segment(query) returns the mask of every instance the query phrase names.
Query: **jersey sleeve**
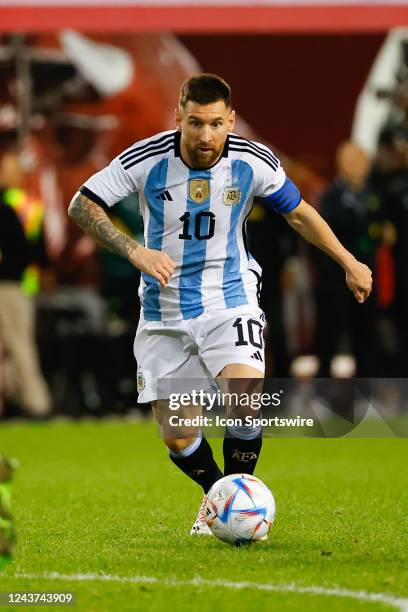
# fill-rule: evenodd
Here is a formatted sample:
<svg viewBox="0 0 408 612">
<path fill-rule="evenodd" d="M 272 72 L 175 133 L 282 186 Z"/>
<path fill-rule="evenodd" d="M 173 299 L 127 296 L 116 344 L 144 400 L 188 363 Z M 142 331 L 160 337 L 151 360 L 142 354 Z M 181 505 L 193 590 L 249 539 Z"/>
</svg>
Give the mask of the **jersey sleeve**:
<svg viewBox="0 0 408 612">
<path fill-rule="evenodd" d="M 115 204 L 131 194 L 138 191 L 138 187 L 134 180 L 123 167 L 119 157 L 116 157 L 110 164 L 103 169 L 92 176 L 80 187 L 79 191 L 87 197 L 100 205 L 104 208 L 111 208 Z"/>
<path fill-rule="evenodd" d="M 301 194 L 299 190 L 292 180 L 288 178 L 279 161 L 268 148 L 263 146 L 265 150 L 271 157 L 268 158 L 269 163 L 265 163 L 259 166 L 256 184 L 255 196 L 276 212 L 282 214 L 287 214 L 296 208 L 299 204 L 302 198 Z"/>
</svg>

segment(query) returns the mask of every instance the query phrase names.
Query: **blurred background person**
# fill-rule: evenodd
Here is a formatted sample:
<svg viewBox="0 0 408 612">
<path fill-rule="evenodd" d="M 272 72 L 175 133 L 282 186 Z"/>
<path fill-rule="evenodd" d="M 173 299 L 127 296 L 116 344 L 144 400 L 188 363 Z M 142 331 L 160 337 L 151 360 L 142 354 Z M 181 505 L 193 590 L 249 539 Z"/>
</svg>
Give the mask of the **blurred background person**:
<svg viewBox="0 0 408 612">
<path fill-rule="evenodd" d="M 380 265 L 379 292 L 386 290 L 385 300 L 379 299 L 380 303 L 385 301 L 386 324 L 383 335 L 392 356 L 390 375 L 405 377 L 408 372 L 408 327 L 406 319 L 408 308 L 408 269 L 406 264 L 408 251 L 408 28 L 400 27 L 392 30 L 388 33 L 371 69 L 357 103 L 353 127 L 353 136 L 373 157 L 374 165 L 370 180 L 372 187 L 380 197 L 387 221 L 385 236 L 386 245 L 381 251 Z"/>
<path fill-rule="evenodd" d="M 395 335 L 396 355 L 392 371 L 392 376 L 403 377 L 408 376 L 408 326 L 407 322 L 408 302 L 408 269 L 407 265 L 408 255 L 408 127 L 401 125 L 386 125 L 380 134 L 379 143 L 372 180 L 381 198 L 388 223 L 387 228 L 388 242 L 392 256 L 393 292 L 393 299 L 389 312 L 394 325 L 393 331 Z"/>
<path fill-rule="evenodd" d="M 374 376 L 376 372 L 376 356 L 378 349 L 378 343 L 376 325 L 376 299 L 374 294 L 364 305 L 355 305 L 344 288 L 343 272 L 338 270 L 327 257 L 313 250 L 313 258 L 315 266 L 316 334 L 315 341 L 316 347 L 315 351 L 320 361 L 319 377 L 329 377 L 331 361 L 338 352 L 350 352 L 356 357 L 356 373 L 358 377 L 367 377 Z M 319 204 L 319 210 L 343 244 L 360 260 L 371 268 L 375 278 L 376 272 L 376 249 L 382 237 L 383 213 L 379 196 L 366 184 L 371 164 L 368 155 L 355 143 L 348 141 L 339 146 L 337 153 L 337 177 L 322 195 Z"/>
<path fill-rule="evenodd" d="M 35 320 L 33 300 L 23 288 L 24 276 L 34 258 L 32 254 L 33 247 L 26 233 L 32 233 L 32 239 L 39 236 L 42 214 L 40 204 L 30 200 L 23 188 L 24 175 L 18 154 L 15 149 L 0 150 L 0 360 L 2 389 L 4 396 L 20 407 L 25 413 L 35 416 L 46 416 L 51 408 L 50 398 L 47 386 L 40 369 L 35 339 Z M 25 277 L 27 289 L 31 290 L 37 279 L 30 274 Z M 26 216 L 26 229 L 21 219 Z"/>
</svg>

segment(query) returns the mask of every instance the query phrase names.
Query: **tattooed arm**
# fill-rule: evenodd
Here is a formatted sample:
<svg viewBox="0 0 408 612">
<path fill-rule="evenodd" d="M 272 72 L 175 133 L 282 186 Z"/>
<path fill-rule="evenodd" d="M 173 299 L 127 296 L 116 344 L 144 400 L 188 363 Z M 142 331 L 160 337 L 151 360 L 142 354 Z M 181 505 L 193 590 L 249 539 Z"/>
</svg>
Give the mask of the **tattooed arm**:
<svg viewBox="0 0 408 612">
<path fill-rule="evenodd" d="M 166 287 L 175 268 L 175 264 L 167 254 L 163 252 L 147 248 L 117 229 L 105 212 L 100 206 L 79 192 L 77 192 L 69 205 L 68 214 L 80 226 L 83 231 L 93 238 L 105 248 L 129 260 L 135 267 L 157 279 L 163 287 Z"/>
</svg>

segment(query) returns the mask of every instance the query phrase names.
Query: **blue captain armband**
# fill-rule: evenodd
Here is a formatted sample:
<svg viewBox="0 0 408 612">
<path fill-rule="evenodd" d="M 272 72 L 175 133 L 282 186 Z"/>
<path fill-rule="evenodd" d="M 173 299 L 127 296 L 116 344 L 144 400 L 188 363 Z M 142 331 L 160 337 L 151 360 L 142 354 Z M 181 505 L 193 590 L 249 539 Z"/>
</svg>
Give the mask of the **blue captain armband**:
<svg viewBox="0 0 408 612">
<path fill-rule="evenodd" d="M 287 214 L 296 208 L 299 204 L 302 198 L 300 191 L 292 181 L 288 178 L 286 178 L 285 182 L 280 189 L 272 194 L 265 197 L 259 198 L 262 202 L 271 207 L 276 212 L 282 214 Z"/>
</svg>

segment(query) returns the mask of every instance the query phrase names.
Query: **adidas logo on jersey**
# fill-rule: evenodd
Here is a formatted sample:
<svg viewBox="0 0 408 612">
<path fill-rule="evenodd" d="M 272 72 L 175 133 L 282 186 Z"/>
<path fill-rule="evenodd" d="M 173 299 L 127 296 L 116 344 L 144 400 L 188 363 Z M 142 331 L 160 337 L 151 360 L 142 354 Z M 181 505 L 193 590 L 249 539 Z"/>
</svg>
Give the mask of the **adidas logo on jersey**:
<svg viewBox="0 0 408 612">
<path fill-rule="evenodd" d="M 160 194 L 157 197 L 156 195 L 156 199 L 160 199 L 164 201 L 173 201 L 173 199 L 169 191 L 167 190 L 166 190 Z"/>
<path fill-rule="evenodd" d="M 258 351 L 256 351 L 252 356 L 251 354 L 251 358 L 255 359 L 256 360 L 262 361 L 263 363 L 263 359 L 261 353 Z"/>
</svg>

